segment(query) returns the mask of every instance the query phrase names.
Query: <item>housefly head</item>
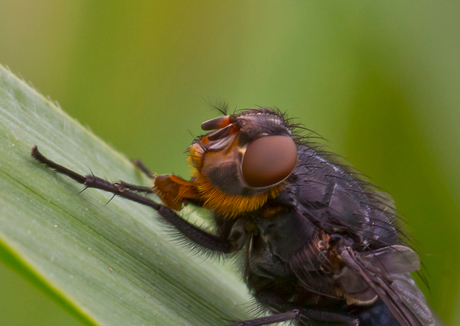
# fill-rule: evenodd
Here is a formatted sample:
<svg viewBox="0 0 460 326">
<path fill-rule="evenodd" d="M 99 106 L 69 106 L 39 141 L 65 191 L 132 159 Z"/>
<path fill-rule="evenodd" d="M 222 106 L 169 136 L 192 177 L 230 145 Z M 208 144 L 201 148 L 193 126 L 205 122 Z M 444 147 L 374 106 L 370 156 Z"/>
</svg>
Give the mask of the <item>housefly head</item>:
<svg viewBox="0 0 460 326">
<path fill-rule="evenodd" d="M 297 162 L 297 148 L 290 131 L 282 116 L 271 110 L 259 108 L 245 111 L 239 114 L 220 117 L 201 123 L 202 129 L 210 132 L 197 140 L 190 146 L 190 155 L 192 163 L 198 173 L 207 179 L 213 186 L 229 195 L 238 195 L 249 196 L 264 192 L 268 189 L 280 184 L 291 174 Z"/>
</svg>

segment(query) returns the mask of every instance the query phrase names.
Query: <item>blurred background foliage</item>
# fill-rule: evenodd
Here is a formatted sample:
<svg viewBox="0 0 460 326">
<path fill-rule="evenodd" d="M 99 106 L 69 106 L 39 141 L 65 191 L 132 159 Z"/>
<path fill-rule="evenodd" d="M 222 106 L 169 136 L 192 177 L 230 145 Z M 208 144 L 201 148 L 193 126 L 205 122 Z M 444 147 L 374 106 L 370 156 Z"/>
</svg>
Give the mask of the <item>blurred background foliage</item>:
<svg viewBox="0 0 460 326">
<path fill-rule="evenodd" d="M 200 133 L 200 123 L 217 115 L 208 105 L 227 101 L 232 109 L 262 106 L 277 106 L 326 138 L 329 149 L 340 154 L 393 197 L 407 224 L 425 265 L 431 290 L 425 289 L 431 304 L 448 325 L 460 325 L 460 265 L 457 241 L 460 237 L 460 165 L 460 1 L 273 1 L 269 0 L 199 1 L 175 0 L 171 1 L 1 0 L 0 5 L 0 62 L 32 83 L 43 93 L 58 101 L 65 110 L 119 150 L 134 158 L 141 157 L 153 171 L 188 175 L 184 152 L 195 135 Z M 2 325 L 79 325 L 71 317 L 5 266 L 0 265 L 0 317 Z"/>
</svg>

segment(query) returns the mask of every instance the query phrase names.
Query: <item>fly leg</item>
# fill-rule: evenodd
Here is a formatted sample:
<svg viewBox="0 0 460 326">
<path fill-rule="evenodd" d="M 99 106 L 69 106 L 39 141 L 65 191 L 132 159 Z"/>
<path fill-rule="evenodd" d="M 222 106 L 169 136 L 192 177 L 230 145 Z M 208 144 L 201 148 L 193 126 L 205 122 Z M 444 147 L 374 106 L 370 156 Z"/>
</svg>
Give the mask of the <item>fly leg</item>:
<svg viewBox="0 0 460 326">
<path fill-rule="evenodd" d="M 283 313 L 279 313 L 271 316 L 238 322 L 227 326 L 257 326 L 268 325 L 280 322 L 294 320 L 298 320 L 299 325 L 303 325 L 342 326 L 358 326 L 360 320 L 334 313 L 309 309 L 294 309 Z"/>
<path fill-rule="evenodd" d="M 152 187 L 140 186 L 127 183 L 123 181 L 120 181 L 117 183 L 116 184 L 125 189 L 130 190 L 135 192 L 144 193 L 148 194 L 155 193 L 154 189 Z"/>
<path fill-rule="evenodd" d="M 133 165 L 140 169 L 149 179 L 154 180 L 155 180 L 158 175 L 150 170 L 140 159 L 134 159 L 130 161 L 134 164 Z M 123 181 L 121 181 L 118 183 L 126 189 L 131 190 L 136 192 L 147 193 L 155 193 L 153 187 L 148 187 L 135 185 L 127 183 Z"/>
<path fill-rule="evenodd" d="M 133 165 L 140 169 L 149 179 L 154 180 L 157 176 L 157 174 L 153 172 L 149 169 L 146 166 L 140 159 L 134 159 L 130 161 L 134 164 Z M 155 193 L 153 187 L 147 187 L 130 184 L 120 180 L 120 184 L 126 189 L 138 192 L 147 193 Z"/>
<path fill-rule="evenodd" d="M 300 311 L 297 309 L 295 309 L 290 311 L 270 316 L 244 321 L 238 322 L 227 326 L 256 326 L 267 325 L 280 322 L 292 320 L 296 319 L 300 314 Z"/>
<path fill-rule="evenodd" d="M 148 169 L 144 163 L 140 160 L 139 159 L 135 159 L 130 161 L 138 168 L 148 177 L 151 179 L 155 179 L 156 178 L 156 174 Z"/>
<path fill-rule="evenodd" d="M 238 246 L 232 241 L 204 231 L 183 219 L 172 210 L 165 206 L 157 203 L 152 200 L 132 191 L 130 191 L 120 183 L 111 183 L 93 175 L 89 175 L 83 176 L 69 169 L 50 160 L 41 154 L 35 145 L 30 155 L 40 162 L 60 173 L 69 177 L 79 183 L 84 185 L 88 188 L 94 188 L 106 191 L 127 199 L 150 207 L 159 213 L 161 217 L 178 231 L 193 242 L 203 247 L 211 250 L 225 253 L 229 253 L 236 250 Z"/>
<path fill-rule="evenodd" d="M 272 312 L 279 312 L 274 315 L 240 322 L 229 325 L 227 326 L 252 326 L 267 325 L 283 321 L 293 320 L 297 320 L 298 325 L 320 325 L 324 326 L 328 325 L 341 326 L 356 326 L 359 324 L 359 320 L 345 315 L 316 309 L 304 308 L 299 308 L 295 305 L 287 302 L 273 293 L 265 292 L 260 292 L 254 295 L 259 303 L 270 308 Z"/>
</svg>

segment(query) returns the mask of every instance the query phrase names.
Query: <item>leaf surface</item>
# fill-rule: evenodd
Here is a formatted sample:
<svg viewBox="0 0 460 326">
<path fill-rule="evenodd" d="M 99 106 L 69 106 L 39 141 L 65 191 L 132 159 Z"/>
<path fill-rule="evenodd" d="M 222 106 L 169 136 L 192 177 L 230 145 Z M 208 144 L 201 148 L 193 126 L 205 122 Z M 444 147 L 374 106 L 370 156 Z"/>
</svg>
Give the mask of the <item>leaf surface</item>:
<svg viewBox="0 0 460 326">
<path fill-rule="evenodd" d="M 124 157 L 62 111 L 57 104 L 46 98 L 0 65 L 0 258 L 49 295 L 86 325 L 223 325 L 232 320 L 249 318 L 245 308 L 249 300 L 246 288 L 229 264 L 213 262 L 189 253 L 187 249 L 171 240 L 170 231 L 157 219 L 155 211 L 120 198 L 115 198 L 106 205 L 111 195 L 91 188 L 79 194 L 83 187 L 67 177 L 58 174 L 33 160 L 30 156 L 32 146 L 37 145 L 42 153 L 51 159 L 82 174 L 92 173 L 112 181 L 123 180 L 131 183 L 149 185 L 149 180 Z M 201 225 L 207 222 L 190 210 L 186 216 Z"/>
</svg>

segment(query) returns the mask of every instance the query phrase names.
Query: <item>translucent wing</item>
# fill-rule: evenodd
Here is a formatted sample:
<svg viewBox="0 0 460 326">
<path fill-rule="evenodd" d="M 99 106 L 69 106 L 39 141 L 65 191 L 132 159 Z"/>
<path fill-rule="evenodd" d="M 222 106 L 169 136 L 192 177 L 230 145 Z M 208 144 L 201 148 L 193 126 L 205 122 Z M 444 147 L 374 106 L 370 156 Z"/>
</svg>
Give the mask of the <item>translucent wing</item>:
<svg viewBox="0 0 460 326">
<path fill-rule="evenodd" d="M 385 303 L 393 315 L 402 326 L 424 326 L 441 324 L 429 307 L 423 294 L 417 286 L 409 273 L 419 269 L 420 263 L 418 256 L 412 249 L 399 245 L 382 248 L 371 253 L 357 253 L 346 247 L 340 255 L 345 266 L 337 277 L 338 282 L 350 303 L 363 304 L 369 304 L 378 297 Z"/>
<path fill-rule="evenodd" d="M 406 273 L 407 274 L 400 274 L 392 275 L 393 279 L 393 287 L 397 289 L 397 291 L 402 299 L 406 305 L 412 312 L 418 318 L 422 325 L 443 325 L 439 319 L 432 311 L 428 305 L 426 301 L 425 297 L 414 281 L 410 274 Z"/>
</svg>

